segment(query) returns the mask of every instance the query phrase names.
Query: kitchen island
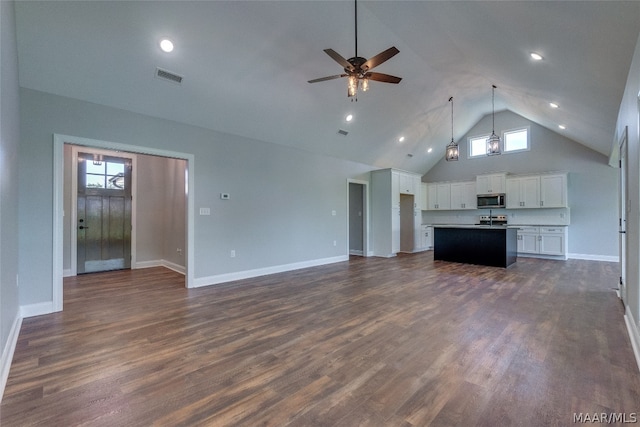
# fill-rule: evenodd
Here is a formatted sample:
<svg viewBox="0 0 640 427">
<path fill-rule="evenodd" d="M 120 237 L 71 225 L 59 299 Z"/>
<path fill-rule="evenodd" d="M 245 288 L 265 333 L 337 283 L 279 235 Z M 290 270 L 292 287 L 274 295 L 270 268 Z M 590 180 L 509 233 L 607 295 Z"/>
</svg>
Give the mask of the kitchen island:
<svg viewBox="0 0 640 427">
<path fill-rule="evenodd" d="M 516 262 L 517 254 L 517 229 L 503 226 L 469 225 L 435 225 L 434 230 L 434 260 L 439 260 L 464 263 L 500 267 L 507 267 Z"/>
</svg>

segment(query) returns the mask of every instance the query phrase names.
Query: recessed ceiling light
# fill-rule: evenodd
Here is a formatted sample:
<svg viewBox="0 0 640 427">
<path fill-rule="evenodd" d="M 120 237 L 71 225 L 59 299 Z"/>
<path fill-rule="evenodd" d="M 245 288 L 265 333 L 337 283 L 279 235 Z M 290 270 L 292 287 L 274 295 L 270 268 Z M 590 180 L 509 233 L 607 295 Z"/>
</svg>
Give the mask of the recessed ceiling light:
<svg viewBox="0 0 640 427">
<path fill-rule="evenodd" d="M 539 61 L 543 59 L 543 58 L 540 54 L 535 52 L 531 52 L 530 54 L 531 58 L 537 61 Z"/>
<path fill-rule="evenodd" d="M 550 102 L 549 105 L 551 108 L 555 109 L 559 108 L 559 105 L 553 102 Z"/>
<path fill-rule="evenodd" d="M 345 119 L 348 122 L 352 121 L 353 117 L 353 115 L 352 114 L 348 114 Z"/>
<path fill-rule="evenodd" d="M 398 140 L 399 142 L 403 142 L 405 139 L 404 135 L 403 137 L 402 135 Z"/>
<path fill-rule="evenodd" d="M 566 127 L 565 125 L 558 125 L 559 128 L 563 130 L 567 128 Z"/>
<path fill-rule="evenodd" d="M 172 41 L 168 39 L 165 38 L 160 41 L 160 47 L 162 50 L 163 51 L 167 53 L 172 52 L 174 48 L 174 45 Z"/>
<path fill-rule="evenodd" d="M 426 151 L 429 153 L 430 153 L 434 150 L 431 148 L 430 148 Z"/>
</svg>

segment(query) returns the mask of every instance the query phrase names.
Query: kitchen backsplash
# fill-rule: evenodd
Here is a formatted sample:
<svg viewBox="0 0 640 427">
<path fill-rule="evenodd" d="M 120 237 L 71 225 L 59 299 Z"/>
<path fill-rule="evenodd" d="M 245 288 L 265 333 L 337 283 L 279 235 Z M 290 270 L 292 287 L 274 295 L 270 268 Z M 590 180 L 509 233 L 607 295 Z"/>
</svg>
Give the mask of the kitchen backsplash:
<svg viewBox="0 0 640 427">
<path fill-rule="evenodd" d="M 570 208 L 555 208 L 553 209 L 494 209 L 490 212 L 494 215 L 507 215 L 507 219 L 508 225 L 550 225 L 555 226 L 570 225 Z M 489 209 L 480 209 L 482 210 L 456 211 L 422 211 L 422 224 L 478 224 L 480 215 L 489 215 Z"/>
</svg>

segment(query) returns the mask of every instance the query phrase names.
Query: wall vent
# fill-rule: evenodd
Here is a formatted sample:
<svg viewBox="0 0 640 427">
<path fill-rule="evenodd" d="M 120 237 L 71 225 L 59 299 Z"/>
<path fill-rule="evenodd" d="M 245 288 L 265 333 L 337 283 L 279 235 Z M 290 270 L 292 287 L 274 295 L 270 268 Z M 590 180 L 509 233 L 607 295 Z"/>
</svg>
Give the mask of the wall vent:
<svg viewBox="0 0 640 427">
<path fill-rule="evenodd" d="M 348 134 L 348 131 L 340 129 L 338 130 L 338 134 L 345 136 Z"/>
<path fill-rule="evenodd" d="M 165 80 L 170 81 L 174 83 L 181 84 L 183 79 L 183 77 L 174 73 L 158 68 L 156 68 L 155 76 L 158 78 Z"/>
</svg>

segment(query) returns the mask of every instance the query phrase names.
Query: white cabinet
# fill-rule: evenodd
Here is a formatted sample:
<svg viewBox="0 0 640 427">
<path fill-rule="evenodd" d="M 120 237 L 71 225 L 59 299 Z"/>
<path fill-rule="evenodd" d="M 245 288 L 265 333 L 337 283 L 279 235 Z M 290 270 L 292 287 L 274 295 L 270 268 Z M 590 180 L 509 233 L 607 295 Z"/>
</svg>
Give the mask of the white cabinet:
<svg viewBox="0 0 640 427">
<path fill-rule="evenodd" d="M 540 227 L 540 231 L 539 248 L 540 254 L 549 255 L 566 256 L 566 227 Z"/>
<path fill-rule="evenodd" d="M 566 259 L 567 253 L 568 231 L 566 226 L 552 227 L 543 226 L 539 227 L 520 227 L 517 232 L 517 251 L 519 256 L 533 255 L 548 256 L 556 258 L 559 257 Z"/>
<path fill-rule="evenodd" d="M 391 225 L 391 253 L 395 254 L 400 251 L 400 243 L 401 221 L 401 212 L 399 207 L 397 208 L 392 208 Z"/>
<path fill-rule="evenodd" d="M 549 174 L 544 175 L 509 177 L 506 181 L 506 208 L 511 209 L 536 208 L 560 208 L 567 207 L 567 174 Z"/>
<path fill-rule="evenodd" d="M 547 208 L 566 207 L 568 206 L 567 197 L 567 174 L 550 174 L 540 176 L 540 207 Z"/>
<path fill-rule="evenodd" d="M 462 209 L 476 209 L 477 207 L 476 182 L 471 181 L 469 182 L 456 182 L 450 184 L 450 208 L 455 210 Z"/>
<path fill-rule="evenodd" d="M 423 182 L 421 182 L 421 195 L 420 202 L 421 204 L 420 209 L 423 210 L 427 210 L 428 208 L 428 184 Z"/>
<path fill-rule="evenodd" d="M 506 207 L 509 209 L 532 208 L 538 208 L 540 205 L 540 176 L 528 176 L 526 177 L 511 177 L 506 180 Z"/>
<path fill-rule="evenodd" d="M 539 254 L 539 227 L 520 227 L 517 232 L 517 250 L 518 254 Z"/>
<path fill-rule="evenodd" d="M 420 185 L 421 175 L 390 169 L 371 171 L 371 201 L 370 205 L 371 221 L 371 248 L 375 256 L 391 257 L 401 250 L 401 240 L 402 232 L 411 233 L 405 250 L 414 250 L 419 249 L 415 242 L 420 242 L 422 216 L 419 206 L 421 202 Z M 407 198 L 413 197 L 413 202 L 408 202 Z M 406 238 L 402 242 L 402 246 L 407 242 Z M 407 217 L 413 219 L 407 221 Z"/>
<path fill-rule="evenodd" d="M 391 190 L 390 188 L 391 193 L 392 207 L 400 209 L 400 173 L 393 171 L 391 173 Z"/>
<path fill-rule="evenodd" d="M 399 173 L 399 192 L 403 194 L 416 194 L 414 175 L 411 175 L 403 173 Z"/>
<path fill-rule="evenodd" d="M 421 228 L 421 247 L 427 249 L 431 249 L 433 246 L 433 227 L 429 225 L 422 225 Z"/>
<path fill-rule="evenodd" d="M 476 194 L 492 194 L 505 193 L 506 189 L 506 173 L 497 173 L 493 174 L 478 175 L 476 178 Z"/>
<path fill-rule="evenodd" d="M 447 210 L 451 209 L 451 183 L 433 183 L 428 185 L 427 197 L 428 201 L 428 210 Z"/>
</svg>

